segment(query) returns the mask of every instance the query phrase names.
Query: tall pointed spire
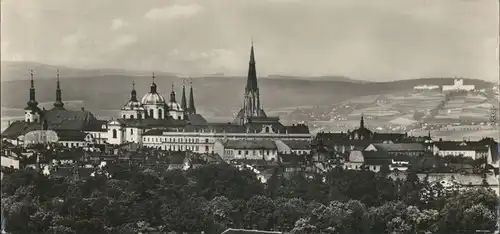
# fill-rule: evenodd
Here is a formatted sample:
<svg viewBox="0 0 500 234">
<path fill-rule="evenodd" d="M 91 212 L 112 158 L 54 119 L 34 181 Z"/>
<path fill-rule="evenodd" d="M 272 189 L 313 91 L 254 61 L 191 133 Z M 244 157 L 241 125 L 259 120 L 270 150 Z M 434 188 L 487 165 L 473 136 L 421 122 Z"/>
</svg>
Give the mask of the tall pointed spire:
<svg viewBox="0 0 500 234">
<path fill-rule="evenodd" d="M 170 101 L 172 102 L 176 102 L 175 95 L 174 87 L 174 83 L 172 83 L 172 90 L 170 96 Z"/>
<path fill-rule="evenodd" d="M 246 92 L 250 91 L 254 91 L 258 90 L 257 77 L 256 69 L 255 56 L 253 42 L 253 38 L 251 44 L 250 58 L 249 63 L 249 67 L 247 79 Z"/>
<path fill-rule="evenodd" d="M 137 94 L 135 88 L 135 79 L 132 84 L 131 98 L 130 101 L 134 102 L 138 102 L 137 98 Z"/>
<path fill-rule="evenodd" d="M 30 75 L 31 79 L 30 82 L 29 97 L 29 101 L 27 103 L 28 107 L 33 108 L 37 107 L 38 103 L 36 100 L 35 94 L 34 79 L 34 74 L 33 70 L 30 70 Z"/>
<path fill-rule="evenodd" d="M 152 76 L 152 82 L 150 92 L 153 93 L 157 93 L 157 86 L 155 82 L 155 74 L 153 71 Z"/>
<path fill-rule="evenodd" d="M 196 110 L 195 106 L 194 95 L 193 91 L 192 80 L 190 80 L 190 87 L 189 104 L 189 113 L 192 114 L 196 114 Z"/>
<path fill-rule="evenodd" d="M 56 93 L 56 99 L 53 105 L 55 109 L 56 108 L 64 108 L 64 103 L 62 101 L 62 92 L 60 86 L 60 76 L 59 69 L 57 69 L 57 76 Z"/>
<path fill-rule="evenodd" d="M 185 80 L 183 80 L 182 89 L 181 105 L 181 107 L 185 112 L 187 109 L 186 95 L 185 92 Z"/>
<path fill-rule="evenodd" d="M 361 115 L 360 125 L 360 129 L 364 129 L 364 114 Z"/>
</svg>

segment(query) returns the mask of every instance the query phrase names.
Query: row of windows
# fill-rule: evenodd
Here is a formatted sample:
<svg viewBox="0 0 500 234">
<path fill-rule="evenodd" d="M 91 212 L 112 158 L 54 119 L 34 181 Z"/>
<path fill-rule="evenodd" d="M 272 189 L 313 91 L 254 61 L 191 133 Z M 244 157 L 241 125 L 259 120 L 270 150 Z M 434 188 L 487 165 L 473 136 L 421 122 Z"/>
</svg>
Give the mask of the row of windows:
<svg viewBox="0 0 500 234">
<path fill-rule="evenodd" d="M 167 114 L 164 115 L 162 110 L 160 109 L 158 109 L 158 118 L 160 119 L 167 118 Z M 154 112 L 153 109 L 150 109 L 149 112 L 149 116 L 146 111 L 146 113 L 145 118 L 154 116 Z M 137 119 L 142 119 L 142 115 L 141 113 L 137 113 Z M 135 116 L 131 114 L 129 117 L 129 119 L 134 119 L 135 117 Z M 126 115 L 124 113 L 122 116 L 123 119 L 126 119 Z M 181 116 L 178 116 L 177 119 L 180 120 L 181 120 Z"/>
<path fill-rule="evenodd" d="M 249 151 L 250 152 L 254 155 L 259 153 L 257 152 L 260 152 L 260 150 L 246 150 L 244 151 L 245 155 L 249 155 Z M 265 155 L 270 155 L 268 154 L 273 153 L 276 151 L 274 150 L 266 150 L 264 151 Z M 242 152 L 242 150 L 238 150 L 238 155 L 242 155 L 243 150 Z"/>
<path fill-rule="evenodd" d="M 186 150 L 199 152 L 200 151 L 200 147 L 196 145 L 197 146 L 190 146 L 178 145 L 174 145 L 168 146 L 164 145 L 164 146 L 157 147 L 157 148 L 165 150 L 178 151 L 182 151 Z M 210 149 L 209 146 L 205 146 L 204 148 L 204 152 L 209 152 Z"/>
<path fill-rule="evenodd" d="M 169 142 L 188 143 L 200 143 L 200 139 L 198 138 L 168 138 L 150 137 L 145 137 L 144 140 L 144 142 Z M 204 141 L 204 143 L 209 143 L 209 139 L 207 137 Z"/>
</svg>

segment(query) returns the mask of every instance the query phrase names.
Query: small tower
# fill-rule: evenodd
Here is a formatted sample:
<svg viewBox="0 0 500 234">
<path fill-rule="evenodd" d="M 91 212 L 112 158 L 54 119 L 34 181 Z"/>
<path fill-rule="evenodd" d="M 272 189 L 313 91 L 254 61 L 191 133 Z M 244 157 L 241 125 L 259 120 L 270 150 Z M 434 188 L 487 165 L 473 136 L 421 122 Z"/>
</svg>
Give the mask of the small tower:
<svg viewBox="0 0 500 234">
<path fill-rule="evenodd" d="M 60 80 L 59 69 L 57 69 L 57 76 L 56 93 L 56 99 L 53 105 L 54 107 L 54 109 L 64 109 L 64 103 L 62 101 L 62 94 L 60 86 Z"/>
<path fill-rule="evenodd" d="M 361 115 L 360 123 L 360 127 L 358 128 L 363 129 L 365 128 L 364 125 L 364 114 Z"/>
<path fill-rule="evenodd" d="M 25 110 L 25 121 L 28 122 L 38 122 L 40 119 L 40 108 L 38 107 L 38 103 L 36 100 L 35 96 L 34 79 L 34 74 L 32 69 L 30 72 L 31 79 L 30 81 L 31 85 L 29 91 L 29 100 L 27 103 L 27 107 L 23 110 Z"/>
<path fill-rule="evenodd" d="M 189 102 L 188 113 L 191 114 L 196 114 L 196 110 L 194 98 L 193 88 L 192 83 L 192 79 L 190 82 L 190 89 Z"/>
</svg>

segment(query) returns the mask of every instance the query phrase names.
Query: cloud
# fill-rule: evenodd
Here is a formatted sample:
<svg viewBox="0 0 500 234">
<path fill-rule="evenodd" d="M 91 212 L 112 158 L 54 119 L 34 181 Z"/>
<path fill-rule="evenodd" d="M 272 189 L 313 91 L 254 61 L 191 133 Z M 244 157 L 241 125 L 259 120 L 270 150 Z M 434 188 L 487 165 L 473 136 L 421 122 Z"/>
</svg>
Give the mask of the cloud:
<svg viewBox="0 0 500 234">
<path fill-rule="evenodd" d="M 111 49 L 117 49 L 132 45 L 133 44 L 137 42 L 138 40 L 137 36 L 129 34 L 125 34 L 117 37 L 109 43 Z"/>
<path fill-rule="evenodd" d="M 62 45 L 67 46 L 72 46 L 76 45 L 85 39 L 86 36 L 85 36 L 83 32 L 79 31 L 75 31 L 77 32 L 64 36 L 61 40 Z"/>
<path fill-rule="evenodd" d="M 145 14 L 145 18 L 152 20 L 169 20 L 177 18 L 187 18 L 197 14 L 198 13 L 203 10 L 203 7 L 197 4 L 190 4 L 188 5 L 178 5 L 168 6 L 161 8 L 155 8 L 151 9 Z"/>
<path fill-rule="evenodd" d="M 118 30 L 128 25 L 128 23 L 124 21 L 124 20 L 120 18 L 117 18 L 112 21 L 111 29 L 114 30 Z"/>
</svg>

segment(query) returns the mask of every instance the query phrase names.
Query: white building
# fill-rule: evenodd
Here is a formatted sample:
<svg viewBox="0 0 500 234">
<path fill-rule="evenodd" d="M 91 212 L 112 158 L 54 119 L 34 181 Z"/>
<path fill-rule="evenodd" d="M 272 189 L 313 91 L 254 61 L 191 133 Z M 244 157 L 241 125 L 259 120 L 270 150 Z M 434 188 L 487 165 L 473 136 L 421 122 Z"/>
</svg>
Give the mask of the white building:
<svg viewBox="0 0 500 234">
<path fill-rule="evenodd" d="M 476 88 L 475 87 L 474 85 L 464 85 L 463 79 L 455 79 L 453 85 L 444 85 L 442 86 L 442 90 L 443 92 L 460 91 L 472 91 Z"/>
<path fill-rule="evenodd" d="M 414 86 L 413 89 L 415 91 L 436 91 L 440 89 L 441 88 L 437 85 L 417 85 L 419 86 Z"/>
<path fill-rule="evenodd" d="M 487 144 L 483 144 L 479 142 L 465 141 L 461 142 L 445 141 L 441 141 L 439 142 L 435 142 L 433 148 L 433 153 L 442 157 L 447 156 L 462 156 L 471 158 L 475 160 L 481 158 L 492 159 L 492 151 L 497 149 L 491 149 Z"/>
<path fill-rule="evenodd" d="M 216 141 L 214 145 L 214 152 L 218 154 L 225 160 L 241 159 L 260 160 L 273 161 L 277 161 L 278 149 L 274 141 L 272 140 L 226 140 L 224 141 Z"/>
</svg>

